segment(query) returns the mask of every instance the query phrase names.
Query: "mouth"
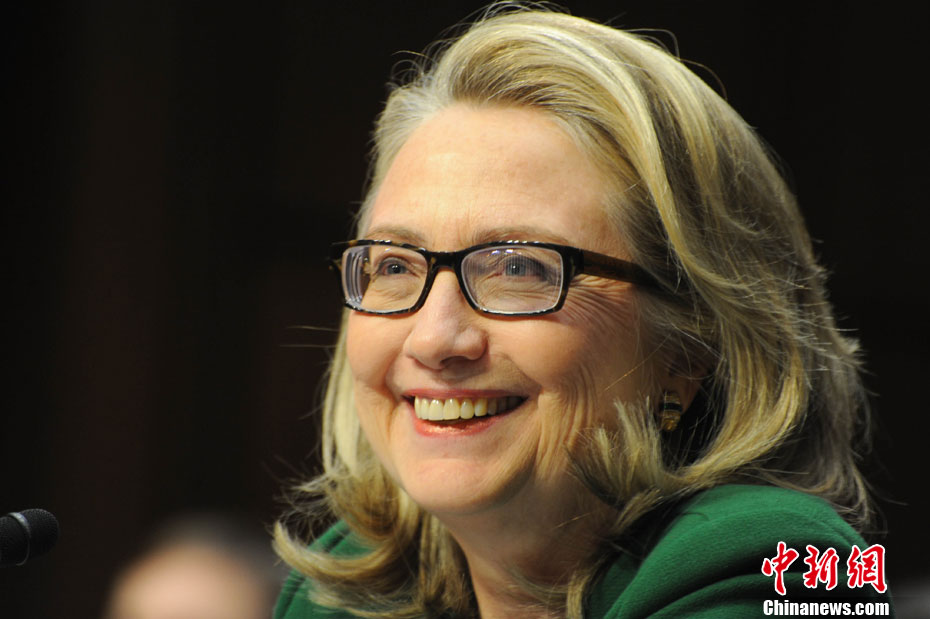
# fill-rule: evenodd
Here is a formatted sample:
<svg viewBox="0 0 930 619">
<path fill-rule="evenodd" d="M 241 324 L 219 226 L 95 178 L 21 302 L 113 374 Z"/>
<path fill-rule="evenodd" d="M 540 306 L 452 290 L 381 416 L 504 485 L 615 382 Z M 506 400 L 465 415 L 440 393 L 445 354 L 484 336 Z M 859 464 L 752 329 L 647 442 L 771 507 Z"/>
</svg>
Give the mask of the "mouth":
<svg viewBox="0 0 930 619">
<path fill-rule="evenodd" d="M 406 399 L 412 402 L 416 417 L 422 420 L 451 423 L 507 413 L 520 406 L 527 398 L 518 396 L 437 399 L 415 396 Z"/>
</svg>

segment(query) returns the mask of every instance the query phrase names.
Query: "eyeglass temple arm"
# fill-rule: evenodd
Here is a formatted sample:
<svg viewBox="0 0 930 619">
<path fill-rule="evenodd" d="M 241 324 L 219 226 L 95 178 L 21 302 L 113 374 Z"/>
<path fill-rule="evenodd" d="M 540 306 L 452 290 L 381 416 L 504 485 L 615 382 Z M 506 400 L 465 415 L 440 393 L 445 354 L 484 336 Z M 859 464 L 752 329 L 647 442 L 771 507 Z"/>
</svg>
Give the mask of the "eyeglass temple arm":
<svg viewBox="0 0 930 619">
<path fill-rule="evenodd" d="M 582 250 L 581 255 L 582 263 L 579 267 L 579 272 L 615 280 L 624 281 L 655 290 L 661 290 L 661 286 L 655 278 L 641 267 L 632 263 L 599 253 Z"/>
</svg>

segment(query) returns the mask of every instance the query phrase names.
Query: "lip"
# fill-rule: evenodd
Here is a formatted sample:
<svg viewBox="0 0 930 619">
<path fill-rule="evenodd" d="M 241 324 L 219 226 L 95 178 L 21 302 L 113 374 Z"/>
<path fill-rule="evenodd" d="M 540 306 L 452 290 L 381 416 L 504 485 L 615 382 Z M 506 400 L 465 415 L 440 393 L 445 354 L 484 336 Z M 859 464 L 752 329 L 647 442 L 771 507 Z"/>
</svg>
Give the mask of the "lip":
<svg viewBox="0 0 930 619">
<path fill-rule="evenodd" d="M 520 397 L 522 399 L 527 399 L 527 395 L 522 393 L 504 390 L 494 389 L 486 389 L 476 390 L 470 389 L 466 390 L 460 389 L 443 389 L 423 388 L 404 391 L 400 396 L 406 400 L 411 401 L 416 397 L 434 399 L 466 399 L 489 398 L 498 398 L 512 396 Z"/>
<path fill-rule="evenodd" d="M 519 395 L 512 392 L 500 390 L 457 390 L 435 389 L 417 389 L 404 392 L 403 399 L 415 431 L 422 436 L 431 437 L 463 437 L 481 433 L 511 416 L 512 414 L 520 411 L 528 399 L 526 395 Z M 521 402 L 514 408 L 502 413 L 452 422 L 440 422 L 421 419 L 416 415 L 414 408 L 414 397 L 437 399 L 454 399 L 501 398 L 510 396 L 516 396 L 521 398 Z"/>
</svg>

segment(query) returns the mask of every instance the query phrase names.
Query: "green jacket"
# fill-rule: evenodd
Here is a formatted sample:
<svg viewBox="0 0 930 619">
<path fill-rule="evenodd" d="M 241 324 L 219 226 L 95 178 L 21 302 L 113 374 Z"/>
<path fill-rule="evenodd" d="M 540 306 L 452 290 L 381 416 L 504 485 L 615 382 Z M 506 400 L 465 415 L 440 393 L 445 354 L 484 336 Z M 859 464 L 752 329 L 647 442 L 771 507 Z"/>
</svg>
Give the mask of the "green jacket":
<svg viewBox="0 0 930 619">
<path fill-rule="evenodd" d="M 594 584 L 586 604 L 586 619 L 615 619 L 641 617 L 760 617 L 769 614 L 822 614 L 831 609 L 835 615 L 855 616 L 857 610 L 874 610 L 878 607 L 857 608 L 856 604 L 891 604 L 887 591 L 881 595 L 867 579 L 878 572 L 867 572 L 864 586 L 847 588 L 848 561 L 854 545 L 866 552 L 867 544 L 824 500 L 801 493 L 769 486 L 727 485 L 706 491 L 650 520 L 649 525 L 635 534 L 637 548 L 628 548 L 617 556 Z M 308 583 L 296 573 L 291 575 L 284 587 L 275 611 L 274 619 L 351 618 L 348 612 L 321 608 L 308 600 Z M 809 544 L 824 554 L 832 547 L 836 553 L 836 587 L 827 592 L 825 581 L 815 581 L 812 589 L 803 583 Z M 341 522 L 321 537 L 314 546 L 340 555 L 364 552 Z M 779 541 L 799 554 L 784 574 L 785 596 L 776 593 L 774 575 L 766 576 L 762 570 L 764 560 L 776 557 Z M 789 607 L 789 603 L 802 603 L 807 608 Z M 854 568 L 864 564 L 854 560 Z"/>
</svg>

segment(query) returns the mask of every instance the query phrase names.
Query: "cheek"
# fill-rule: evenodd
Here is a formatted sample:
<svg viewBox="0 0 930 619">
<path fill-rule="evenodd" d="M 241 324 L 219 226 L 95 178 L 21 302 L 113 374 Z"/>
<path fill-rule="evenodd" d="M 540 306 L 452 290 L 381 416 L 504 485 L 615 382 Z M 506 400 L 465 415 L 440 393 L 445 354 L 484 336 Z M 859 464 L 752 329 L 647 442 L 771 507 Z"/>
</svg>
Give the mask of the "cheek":
<svg viewBox="0 0 930 619">
<path fill-rule="evenodd" d="M 615 402 L 619 400 L 625 402 L 639 401 L 648 395 L 651 375 L 650 354 L 642 346 L 641 331 L 635 299 L 627 285 L 609 282 L 600 286 L 579 286 L 575 301 L 565 316 L 584 326 L 586 333 L 586 346 L 579 370 L 591 384 L 583 396 L 593 398 L 603 414 L 605 408 L 607 416 L 600 419 L 613 422 L 616 412 Z"/>
<path fill-rule="evenodd" d="M 396 471 L 389 453 L 390 422 L 395 403 L 387 382 L 388 373 L 396 356 L 391 337 L 391 324 L 382 324 L 386 319 L 352 313 L 347 322 L 346 356 L 352 373 L 354 402 L 362 432 L 378 458 L 392 476 L 396 476 Z"/>
<path fill-rule="evenodd" d="M 368 330 L 365 321 L 359 319 L 364 317 L 354 312 L 350 314 L 346 324 L 346 349 L 347 359 L 350 365 L 353 376 L 358 376 L 360 370 L 365 370 L 364 366 L 366 358 L 362 353 L 363 348 L 362 343 Z"/>
<path fill-rule="evenodd" d="M 616 413 L 614 402 L 618 399 L 626 401 L 641 397 L 645 385 L 641 351 L 638 345 L 634 303 L 628 291 L 576 286 L 572 291 L 571 301 L 546 324 L 547 334 L 538 333 L 534 341 L 536 352 L 530 359 L 527 366 L 536 376 L 543 389 L 540 395 L 540 405 L 544 412 L 540 428 L 542 469 L 556 471 L 588 427 L 613 424 Z"/>
<path fill-rule="evenodd" d="M 390 366 L 400 349 L 392 344 L 390 324 L 382 324 L 386 319 L 354 313 L 349 316 L 347 324 L 346 355 L 357 388 L 364 387 L 380 391 L 385 389 L 385 377 Z"/>
<path fill-rule="evenodd" d="M 565 351 L 564 391 L 572 396 L 580 408 L 583 403 L 590 405 L 620 397 L 635 397 L 641 384 L 643 355 L 639 341 L 634 300 L 630 291 L 614 283 L 599 283 L 573 287 L 571 299 L 557 316 L 565 330 L 564 343 L 555 349 Z"/>
<path fill-rule="evenodd" d="M 388 386 L 388 378 L 391 367 L 400 353 L 401 347 L 395 334 L 396 326 L 386 319 L 358 314 L 354 314 L 349 317 L 347 325 L 346 353 L 353 380 L 355 403 L 360 418 L 367 435 L 370 417 L 387 418 L 385 414 L 394 407 L 393 395 Z"/>
<path fill-rule="evenodd" d="M 632 350 L 636 348 L 638 328 L 635 299 L 630 285 L 601 279 L 586 279 L 573 287 L 563 309 L 559 314 L 563 315 L 565 321 L 576 326 L 591 341 L 603 343 L 608 339 Z"/>
</svg>

